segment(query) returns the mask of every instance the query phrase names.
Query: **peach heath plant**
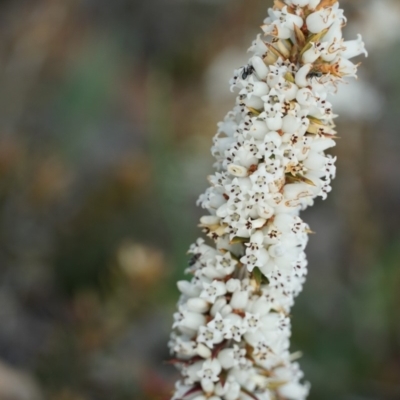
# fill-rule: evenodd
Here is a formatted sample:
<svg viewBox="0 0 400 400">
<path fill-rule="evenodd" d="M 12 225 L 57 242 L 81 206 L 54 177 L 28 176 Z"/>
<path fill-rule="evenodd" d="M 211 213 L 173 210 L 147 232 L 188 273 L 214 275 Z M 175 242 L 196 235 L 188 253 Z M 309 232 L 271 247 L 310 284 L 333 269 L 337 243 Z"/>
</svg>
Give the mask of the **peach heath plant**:
<svg viewBox="0 0 400 400">
<path fill-rule="evenodd" d="M 350 59 L 363 53 L 367 55 L 362 38 L 346 42 L 342 37 L 342 28 L 347 21 L 336 0 L 276 0 L 262 26 L 267 41 L 259 35 L 250 48 L 253 55 L 247 65 L 235 71 L 230 87 L 238 92 L 235 107 L 219 125 L 212 149 L 217 172 L 209 178 L 210 186 L 197 202 L 209 213 L 201 219 L 201 225 L 213 246 L 200 239 L 189 249 L 193 256 L 187 271 L 192 277 L 191 281 L 180 281 L 177 286 L 182 294 L 174 318 L 173 331 L 169 345 L 173 355 L 172 361 L 180 370 L 183 378 L 177 383 L 173 400 L 276 400 L 280 399 L 303 400 L 309 395 L 309 384 L 302 382 L 303 375 L 296 360 L 299 354 L 290 354 L 291 325 L 289 314 L 295 298 L 301 291 L 307 272 L 305 249 L 308 239 L 309 227 L 299 216 L 301 211 L 312 205 L 316 197 L 326 198 L 331 189 L 331 181 L 335 175 L 335 158 L 324 152 L 335 146 L 334 113 L 327 98 L 346 77 L 356 77 L 357 66 Z"/>
</svg>

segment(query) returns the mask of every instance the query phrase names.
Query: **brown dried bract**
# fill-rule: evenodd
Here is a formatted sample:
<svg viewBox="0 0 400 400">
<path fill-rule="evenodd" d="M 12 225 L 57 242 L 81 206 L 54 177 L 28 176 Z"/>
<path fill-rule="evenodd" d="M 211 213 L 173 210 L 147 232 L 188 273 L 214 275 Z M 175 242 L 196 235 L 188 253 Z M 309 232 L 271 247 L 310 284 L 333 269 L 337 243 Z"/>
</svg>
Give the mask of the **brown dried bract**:
<svg viewBox="0 0 400 400">
<path fill-rule="evenodd" d="M 285 6 L 287 6 L 283 1 L 279 0 L 275 0 L 274 3 L 274 9 L 282 10 Z"/>
<path fill-rule="evenodd" d="M 328 8 L 332 6 L 339 1 L 337 0 L 322 0 L 320 4 L 316 7 L 316 11 L 317 11 L 323 8 Z"/>
<path fill-rule="evenodd" d="M 256 170 L 257 172 L 258 166 L 257 164 L 254 164 L 250 166 L 248 170 L 249 174 L 250 175 L 254 173 Z"/>
</svg>

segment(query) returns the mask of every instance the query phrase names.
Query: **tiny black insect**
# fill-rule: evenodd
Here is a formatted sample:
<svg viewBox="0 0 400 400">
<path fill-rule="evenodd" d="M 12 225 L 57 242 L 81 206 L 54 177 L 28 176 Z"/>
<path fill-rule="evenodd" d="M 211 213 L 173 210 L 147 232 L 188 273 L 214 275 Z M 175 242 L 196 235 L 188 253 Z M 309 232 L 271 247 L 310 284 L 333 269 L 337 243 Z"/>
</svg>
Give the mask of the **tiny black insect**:
<svg viewBox="0 0 400 400">
<path fill-rule="evenodd" d="M 242 74 L 242 79 L 244 80 L 250 75 L 254 72 L 254 67 L 251 65 L 246 65 L 248 66 L 244 67 Z"/>
<path fill-rule="evenodd" d="M 192 258 L 189 261 L 189 266 L 192 266 L 200 259 L 201 255 L 202 254 L 197 253 L 199 254 L 194 254 Z"/>
<path fill-rule="evenodd" d="M 323 73 L 319 71 L 313 71 L 315 72 L 310 72 L 307 76 L 307 78 L 311 78 L 315 77 L 319 78 L 323 76 Z"/>
</svg>

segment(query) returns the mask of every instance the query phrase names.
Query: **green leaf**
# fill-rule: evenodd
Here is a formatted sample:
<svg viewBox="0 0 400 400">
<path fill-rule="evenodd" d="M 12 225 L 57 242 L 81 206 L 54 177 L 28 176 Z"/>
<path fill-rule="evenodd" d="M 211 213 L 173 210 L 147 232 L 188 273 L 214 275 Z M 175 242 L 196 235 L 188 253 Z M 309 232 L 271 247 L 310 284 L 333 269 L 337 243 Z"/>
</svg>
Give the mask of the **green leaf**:
<svg viewBox="0 0 400 400">
<path fill-rule="evenodd" d="M 256 281 L 258 285 L 267 284 L 269 284 L 269 280 L 268 279 L 261 271 L 258 267 L 255 267 L 253 270 L 253 277 Z"/>
<path fill-rule="evenodd" d="M 261 285 L 263 279 L 263 275 L 261 271 L 258 267 L 255 267 L 253 271 L 253 276 L 256 281 L 258 285 Z"/>
<path fill-rule="evenodd" d="M 245 243 L 249 241 L 249 238 L 238 237 L 234 237 L 230 242 L 230 244 L 232 244 Z"/>
</svg>

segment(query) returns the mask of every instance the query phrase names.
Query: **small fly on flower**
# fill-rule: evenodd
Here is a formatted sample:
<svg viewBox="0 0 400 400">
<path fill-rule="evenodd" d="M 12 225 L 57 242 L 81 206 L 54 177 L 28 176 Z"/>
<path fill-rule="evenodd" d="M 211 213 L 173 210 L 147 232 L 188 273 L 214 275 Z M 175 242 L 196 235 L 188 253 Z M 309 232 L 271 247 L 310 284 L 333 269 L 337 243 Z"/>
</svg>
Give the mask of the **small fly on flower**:
<svg viewBox="0 0 400 400">
<path fill-rule="evenodd" d="M 199 252 L 198 254 L 194 254 L 189 261 L 189 265 L 190 267 L 196 264 L 197 261 L 201 258 L 201 254 Z"/>
<path fill-rule="evenodd" d="M 242 79 L 244 80 L 254 72 L 254 67 L 252 65 L 248 65 L 244 67 L 242 74 Z"/>
<path fill-rule="evenodd" d="M 311 71 L 307 76 L 307 78 L 321 78 L 323 75 L 324 74 L 320 71 Z"/>
</svg>

